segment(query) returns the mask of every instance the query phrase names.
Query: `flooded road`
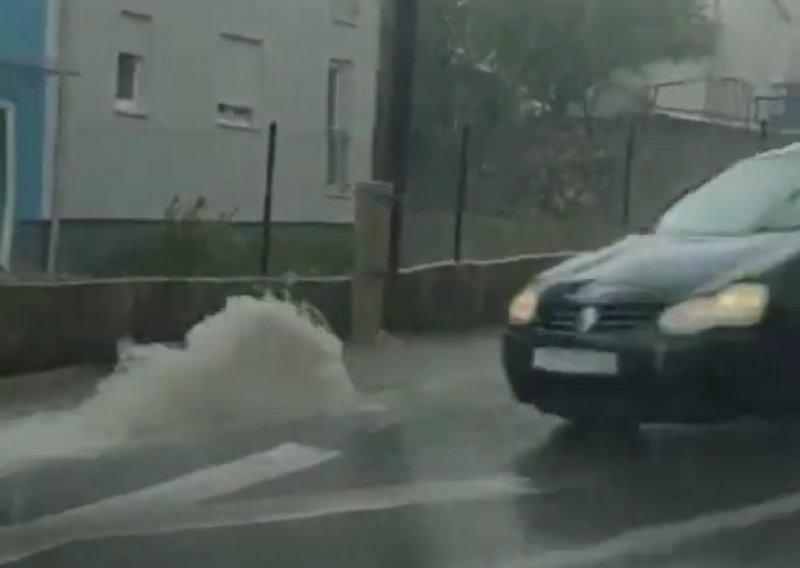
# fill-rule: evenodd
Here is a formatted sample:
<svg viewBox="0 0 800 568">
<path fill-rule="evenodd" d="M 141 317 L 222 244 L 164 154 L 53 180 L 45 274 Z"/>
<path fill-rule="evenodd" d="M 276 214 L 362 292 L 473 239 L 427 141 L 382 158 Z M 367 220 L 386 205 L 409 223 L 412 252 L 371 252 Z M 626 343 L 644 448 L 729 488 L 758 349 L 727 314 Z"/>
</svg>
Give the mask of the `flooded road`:
<svg viewBox="0 0 800 568">
<path fill-rule="evenodd" d="M 512 403 L 497 363 L 497 334 L 489 332 L 471 336 L 384 342 L 378 349 L 349 351 L 347 363 L 361 402 L 348 413 L 301 417 L 269 423 L 227 421 L 209 427 L 139 439 L 91 456 L 62 457 L 33 463 L 0 478 L 0 565 L 27 567 L 226 566 L 456 567 L 547 568 L 581 566 L 677 567 L 795 566 L 800 543 L 795 536 L 800 526 L 800 433 L 753 423 L 710 428 L 651 427 L 639 433 L 582 432 Z"/>
</svg>

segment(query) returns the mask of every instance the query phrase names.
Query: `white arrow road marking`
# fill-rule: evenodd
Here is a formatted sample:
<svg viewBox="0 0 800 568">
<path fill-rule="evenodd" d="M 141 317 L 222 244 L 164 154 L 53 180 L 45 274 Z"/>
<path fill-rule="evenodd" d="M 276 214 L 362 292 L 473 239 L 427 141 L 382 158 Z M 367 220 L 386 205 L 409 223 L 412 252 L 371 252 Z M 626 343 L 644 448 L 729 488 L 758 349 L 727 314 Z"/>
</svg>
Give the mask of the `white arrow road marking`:
<svg viewBox="0 0 800 568">
<path fill-rule="evenodd" d="M 543 493 L 524 480 L 512 477 L 502 477 L 460 482 L 432 482 L 350 491 L 329 495 L 307 495 L 234 503 L 201 503 L 253 485 L 316 466 L 339 455 L 335 452 L 290 444 L 228 464 L 211 467 L 135 493 L 115 497 L 27 524 L 0 530 L 0 566 L 71 542 L 113 537 L 148 535 L 309 519 L 341 514 L 392 509 L 406 506 L 494 499 Z M 653 554 L 727 531 L 744 529 L 767 522 L 790 518 L 800 513 L 800 491 L 739 509 L 713 512 L 682 521 L 633 529 L 599 544 L 576 550 L 556 551 L 506 562 L 505 568 L 577 568 L 618 561 L 631 556 Z"/>
<path fill-rule="evenodd" d="M 199 530 L 284 522 L 311 519 L 342 514 L 379 511 L 417 505 L 428 505 L 470 501 L 483 501 L 539 493 L 527 480 L 511 477 L 501 476 L 493 478 L 452 482 L 420 482 L 403 485 L 346 491 L 333 494 L 303 495 L 243 502 L 199 506 L 164 515 L 159 518 L 148 518 L 146 524 L 142 522 L 114 527 L 107 527 L 103 537 L 155 535 L 190 530 Z"/>
<path fill-rule="evenodd" d="M 416 505 L 487 500 L 537 493 L 535 489 L 525 480 L 509 477 L 499 477 L 479 480 L 458 482 L 431 482 L 342 492 L 329 495 L 308 495 L 223 504 L 199 504 L 183 508 L 164 509 L 156 506 L 151 509 L 118 510 L 111 515 L 101 504 L 86 507 L 29 524 L 0 531 L 0 565 L 7 564 L 68 543 L 114 537 L 154 535 L 184 531 L 264 524 L 316 518 L 341 514 L 384 510 Z M 126 497 L 112 499 L 118 503 Z"/>
<path fill-rule="evenodd" d="M 502 568 L 578 568 L 607 563 L 617 563 L 628 557 L 672 551 L 676 546 L 707 538 L 726 531 L 746 529 L 764 523 L 790 518 L 800 513 L 800 492 L 798 492 L 738 509 L 705 514 L 683 521 L 634 529 L 624 532 L 616 537 L 596 545 L 572 551 L 557 551 L 517 560 L 504 564 Z"/>
<path fill-rule="evenodd" d="M 196 503 L 229 494 L 254 485 L 314 467 L 341 455 L 337 452 L 287 443 L 265 453 L 255 454 L 234 462 L 210 467 L 140 491 L 114 497 L 62 513 L 42 518 L 27 524 L 0 530 L 0 566 L 77 540 L 84 540 L 96 534 L 104 534 L 111 527 L 124 523 L 131 523 L 136 519 L 146 525 L 148 516 L 162 514 L 167 511 L 177 511 Z"/>
</svg>

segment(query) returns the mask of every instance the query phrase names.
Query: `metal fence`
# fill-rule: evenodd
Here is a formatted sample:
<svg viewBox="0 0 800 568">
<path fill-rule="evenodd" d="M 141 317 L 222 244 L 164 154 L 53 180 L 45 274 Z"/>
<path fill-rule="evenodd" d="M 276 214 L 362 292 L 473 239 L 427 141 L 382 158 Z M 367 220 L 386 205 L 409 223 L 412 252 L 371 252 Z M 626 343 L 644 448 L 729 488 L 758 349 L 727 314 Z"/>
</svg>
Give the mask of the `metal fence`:
<svg viewBox="0 0 800 568">
<path fill-rule="evenodd" d="M 530 254 L 581 250 L 598 247 L 650 221 L 679 194 L 741 158 L 800 139 L 788 126 L 758 113 L 769 109 L 753 98 L 743 120 L 731 120 L 708 113 L 683 113 L 659 105 L 658 94 L 666 89 L 653 89 L 650 99 L 620 111 L 585 115 L 582 108 L 568 108 L 556 113 L 534 100 L 508 102 L 486 69 L 465 69 L 453 61 L 453 45 L 441 20 L 441 10 L 448 0 L 421 2 L 416 42 L 414 93 L 408 183 L 405 191 L 401 264 L 405 266 L 464 259 L 480 260 Z M 788 108 L 786 97 L 771 97 L 766 106 Z"/>
<path fill-rule="evenodd" d="M 435 148 L 412 142 L 411 174 L 404 211 L 403 264 L 409 265 L 448 260 L 501 258 L 519 255 L 583 250 L 596 247 L 651 222 L 677 195 L 702 182 L 736 161 L 766 149 L 779 147 L 800 140 L 796 132 L 677 118 L 656 109 L 648 114 L 596 121 L 593 137 L 588 137 L 577 120 L 534 119 L 507 131 L 464 125 L 447 143 Z"/>
</svg>

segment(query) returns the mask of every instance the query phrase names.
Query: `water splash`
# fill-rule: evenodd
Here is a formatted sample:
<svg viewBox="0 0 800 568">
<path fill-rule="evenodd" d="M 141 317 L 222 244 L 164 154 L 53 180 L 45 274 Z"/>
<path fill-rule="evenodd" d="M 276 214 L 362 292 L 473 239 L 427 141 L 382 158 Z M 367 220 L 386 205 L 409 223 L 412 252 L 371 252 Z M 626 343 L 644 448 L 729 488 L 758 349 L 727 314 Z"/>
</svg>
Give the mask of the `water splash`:
<svg viewBox="0 0 800 568">
<path fill-rule="evenodd" d="M 228 300 L 224 310 L 200 323 L 188 333 L 183 347 L 127 345 L 122 349 L 118 370 L 102 382 L 95 395 L 71 411 L 36 415 L 0 426 L 0 472 L 20 462 L 84 455 L 140 437 L 254 421 L 281 421 L 334 413 L 346 413 L 356 409 L 357 397 L 344 365 L 342 343 L 320 323 L 317 313 L 301 306 L 271 298 L 234 297 Z"/>
</svg>

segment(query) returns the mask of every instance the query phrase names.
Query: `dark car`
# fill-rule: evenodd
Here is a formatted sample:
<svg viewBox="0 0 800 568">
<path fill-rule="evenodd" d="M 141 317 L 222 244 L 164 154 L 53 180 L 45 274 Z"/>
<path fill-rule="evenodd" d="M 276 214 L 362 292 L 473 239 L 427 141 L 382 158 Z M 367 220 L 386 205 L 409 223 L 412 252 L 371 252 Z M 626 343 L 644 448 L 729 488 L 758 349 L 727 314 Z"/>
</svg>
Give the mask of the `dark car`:
<svg viewBox="0 0 800 568">
<path fill-rule="evenodd" d="M 741 161 L 677 201 L 649 229 L 600 250 L 578 256 L 540 275 L 511 302 L 503 349 L 504 367 L 517 400 L 572 421 L 610 421 L 630 423 L 723 421 L 746 416 L 781 418 L 800 414 L 800 144 Z"/>
</svg>

